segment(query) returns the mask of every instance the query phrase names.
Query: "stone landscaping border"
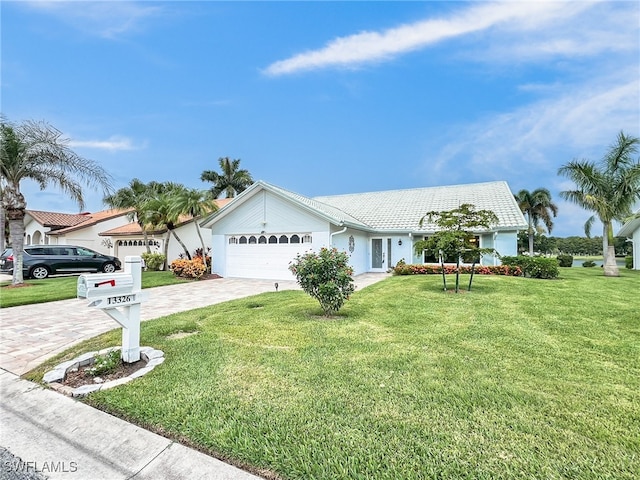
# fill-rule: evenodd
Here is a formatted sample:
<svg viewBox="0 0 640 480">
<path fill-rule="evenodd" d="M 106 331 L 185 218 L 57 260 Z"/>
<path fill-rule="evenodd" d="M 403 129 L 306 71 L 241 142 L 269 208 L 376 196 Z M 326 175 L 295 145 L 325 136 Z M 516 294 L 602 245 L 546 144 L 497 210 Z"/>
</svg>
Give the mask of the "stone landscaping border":
<svg viewBox="0 0 640 480">
<path fill-rule="evenodd" d="M 96 391 L 109 389 L 129 382 L 134 379 L 142 376 L 151 371 L 157 366 L 164 362 L 164 352 L 155 349 L 151 347 L 140 347 L 141 358 L 147 362 L 146 366 L 134 372 L 129 376 L 114 380 L 90 385 L 85 385 L 75 388 L 70 387 L 62 384 L 66 376 L 67 372 L 77 370 L 81 367 L 93 364 L 97 355 L 104 355 L 112 351 L 121 349 L 120 345 L 97 351 L 85 353 L 74 359 L 62 363 L 58 365 L 44 375 L 43 380 L 46 383 L 53 389 L 59 392 L 72 397 L 82 397 Z"/>
</svg>

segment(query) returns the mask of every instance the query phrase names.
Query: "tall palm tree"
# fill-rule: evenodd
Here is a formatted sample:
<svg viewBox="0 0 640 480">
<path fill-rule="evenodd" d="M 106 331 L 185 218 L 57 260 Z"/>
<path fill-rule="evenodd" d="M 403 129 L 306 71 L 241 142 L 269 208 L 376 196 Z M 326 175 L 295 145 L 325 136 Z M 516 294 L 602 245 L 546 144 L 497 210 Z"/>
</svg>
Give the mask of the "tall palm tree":
<svg viewBox="0 0 640 480">
<path fill-rule="evenodd" d="M 145 225 L 155 228 L 159 227 L 166 228 L 166 235 L 164 245 L 164 250 L 165 260 L 164 269 L 167 270 L 168 262 L 168 252 L 169 242 L 172 234 L 183 249 L 187 258 L 191 259 L 191 256 L 185 244 L 175 231 L 176 225 L 179 220 L 179 215 L 173 207 L 174 200 L 185 188 L 184 186 L 170 182 L 161 183 L 153 182 L 150 184 L 152 191 L 152 197 L 147 200 L 143 205 L 142 218 Z"/>
<path fill-rule="evenodd" d="M 173 212 L 179 215 L 190 215 L 193 219 L 199 239 L 201 243 L 203 259 L 203 263 L 207 266 L 206 257 L 206 247 L 204 242 L 199 224 L 198 217 L 214 212 L 219 208 L 208 192 L 195 189 L 184 189 L 177 194 L 173 199 L 172 208 Z"/>
<path fill-rule="evenodd" d="M 143 220 L 143 216 L 145 204 L 153 195 L 153 188 L 136 178 L 133 178 L 130 182 L 128 187 L 121 188 L 114 193 L 110 195 L 105 196 L 103 200 L 105 204 L 112 208 L 121 209 L 134 209 L 126 215 L 129 221 L 135 221 L 141 228 L 147 253 L 151 252 L 148 242 L 147 228 Z"/>
<path fill-rule="evenodd" d="M 236 159 L 232 160 L 228 157 L 223 157 L 218 160 L 222 174 L 209 170 L 204 171 L 201 175 L 201 181 L 213 182 L 213 187 L 210 189 L 211 195 L 214 199 L 219 197 L 224 191 L 226 198 L 231 198 L 240 193 L 253 184 L 253 180 L 247 169 L 239 169 L 240 159 Z"/>
<path fill-rule="evenodd" d="M 549 235 L 553 227 L 552 217 L 557 217 L 558 208 L 551 200 L 551 194 L 546 188 L 539 188 L 531 192 L 525 189 L 521 190 L 514 196 L 522 212 L 526 215 L 528 222 L 528 231 L 529 253 L 532 257 L 534 249 L 534 234 L 541 220 L 544 224 Z"/>
<path fill-rule="evenodd" d="M 1 118 L 0 123 L 0 181 L 2 185 L 2 206 L 8 219 L 11 243 L 14 253 L 13 285 L 24 283 L 23 274 L 24 220 L 26 205 L 26 200 L 20 190 L 20 185 L 23 180 L 29 179 L 35 181 L 43 191 L 51 184 L 60 189 L 78 204 L 80 211 L 84 208 L 82 184 L 92 187 L 100 187 L 107 195 L 111 190 L 111 177 L 97 162 L 79 156 L 68 147 L 68 139 L 64 138 L 61 132 L 45 122 L 28 121 L 16 126 Z"/>
<path fill-rule="evenodd" d="M 560 192 L 562 197 L 594 213 L 585 224 L 585 233 L 589 238 L 591 228 L 597 217 L 603 224 L 603 244 L 604 272 L 605 276 L 619 276 L 619 271 L 615 259 L 613 220 L 623 221 L 632 214 L 632 209 L 636 201 L 640 200 L 640 161 L 631 158 L 637 152 L 640 139 L 620 132 L 615 143 L 611 146 L 599 163 L 583 160 L 573 160 L 560 168 L 558 173 L 572 180 L 576 185 L 576 189 Z"/>
</svg>

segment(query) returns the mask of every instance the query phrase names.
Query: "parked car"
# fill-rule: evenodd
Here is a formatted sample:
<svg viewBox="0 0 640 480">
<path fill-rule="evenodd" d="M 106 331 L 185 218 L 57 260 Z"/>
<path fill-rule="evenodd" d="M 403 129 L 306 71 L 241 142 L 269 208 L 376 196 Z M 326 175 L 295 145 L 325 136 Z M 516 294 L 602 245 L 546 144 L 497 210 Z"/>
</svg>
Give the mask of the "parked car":
<svg viewBox="0 0 640 480">
<path fill-rule="evenodd" d="M 116 257 L 102 254 L 85 247 L 70 245 L 29 245 L 24 247 L 23 262 L 23 274 L 24 278 L 44 279 L 53 274 L 65 273 L 94 272 L 100 271 L 110 273 L 121 269 L 121 261 Z M 9 247 L 0 256 L 0 272 L 13 274 L 14 264 L 13 250 Z"/>
</svg>

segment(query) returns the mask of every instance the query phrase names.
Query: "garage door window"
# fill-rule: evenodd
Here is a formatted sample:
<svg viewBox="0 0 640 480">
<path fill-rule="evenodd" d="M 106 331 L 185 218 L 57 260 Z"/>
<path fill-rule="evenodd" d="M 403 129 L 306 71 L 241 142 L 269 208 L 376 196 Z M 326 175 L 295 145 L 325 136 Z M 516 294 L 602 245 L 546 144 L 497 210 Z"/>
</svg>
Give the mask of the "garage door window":
<svg viewBox="0 0 640 480">
<path fill-rule="evenodd" d="M 270 235 L 269 237 L 262 235 L 258 237 L 254 236 L 230 236 L 228 239 L 228 244 L 233 245 L 240 245 L 271 244 L 289 244 L 312 243 L 312 235 L 308 234 L 294 234 L 290 235 L 284 234 L 279 235 Z"/>
</svg>

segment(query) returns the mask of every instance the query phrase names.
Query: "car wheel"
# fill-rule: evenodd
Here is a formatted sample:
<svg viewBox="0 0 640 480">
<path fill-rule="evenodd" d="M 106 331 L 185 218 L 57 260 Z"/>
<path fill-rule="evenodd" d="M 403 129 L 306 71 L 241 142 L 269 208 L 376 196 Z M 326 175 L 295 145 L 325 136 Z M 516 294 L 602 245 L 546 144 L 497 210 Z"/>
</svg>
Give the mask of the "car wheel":
<svg viewBox="0 0 640 480">
<path fill-rule="evenodd" d="M 31 269 L 30 276 L 35 279 L 44 279 L 48 277 L 50 273 L 47 267 L 43 266 L 37 266 Z"/>
<path fill-rule="evenodd" d="M 107 273 L 111 273 L 115 272 L 116 269 L 114 264 L 110 262 L 106 263 L 102 266 L 102 272 Z"/>
</svg>

